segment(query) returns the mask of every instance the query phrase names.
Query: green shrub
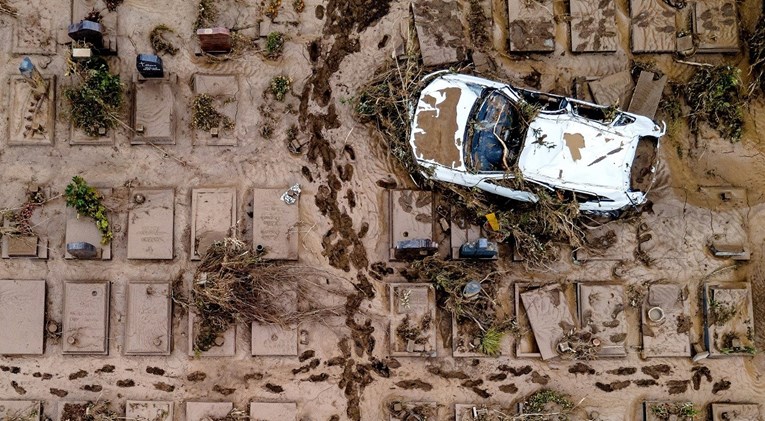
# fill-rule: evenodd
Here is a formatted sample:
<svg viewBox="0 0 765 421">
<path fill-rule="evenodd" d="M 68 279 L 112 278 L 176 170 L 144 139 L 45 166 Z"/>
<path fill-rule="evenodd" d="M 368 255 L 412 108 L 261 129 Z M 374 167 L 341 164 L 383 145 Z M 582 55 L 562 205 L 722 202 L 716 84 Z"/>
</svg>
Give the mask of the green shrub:
<svg viewBox="0 0 765 421">
<path fill-rule="evenodd" d="M 66 187 L 64 194 L 67 206 L 75 208 L 78 214 L 94 219 L 97 226 L 102 236 L 101 240 L 102 244 L 107 244 L 112 240 L 113 236 L 107 216 L 107 209 L 102 203 L 102 197 L 95 188 L 88 185 L 82 177 L 78 176 L 74 176 L 71 181 Z"/>
<path fill-rule="evenodd" d="M 500 354 L 501 350 L 501 343 L 504 333 L 494 328 L 489 328 L 484 334 L 481 339 L 479 350 L 483 353 L 490 356 L 496 356 Z"/>
<path fill-rule="evenodd" d="M 735 142 L 741 139 L 743 128 L 744 95 L 741 88 L 742 82 L 739 68 L 727 65 L 720 65 L 713 67 L 700 67 L 692 77 L 686 86 L 686 100 L 692 109 L 690 116 L 690 127 L 693 132 L 698 132 L 699 121 L 706 121 L 710 126 L 718 131 L 723 138 Z"/>
<path fill-rule="evenodd" d="M 290 90 L 291 82 L 290 78 L 286 76 L 281 75 L 273 78 L 270 83 L 270 91 L 274 96 L 276 100 L 281 101 L 285 99 L 286 95 Z"/>
<path fill-rule="evenodd" d="M 69 117 L 74 127 L 81 129 L 89 136 L 98 137 L 100 128 L 112 129 L 120 122 L 119 114 L 124 98 L 123 86 L 118 75 L 111 74 L 107 63 L 102 58 L 93 58 L 81 64 L 75 63 L 70 68 L 70 72 L 81 80 L 77 86 L 65 88 L 64 94 L 69 110 Z"/>
<path fill-rule="evenodd" d="M 266 40 L 266 46 L 265 53 L 266 57 L 271 59 L 275 59 L 281 56 L 284 47 L 285 37 L 283 33 L 274 31 L 268 34 Z"/>
</svg>

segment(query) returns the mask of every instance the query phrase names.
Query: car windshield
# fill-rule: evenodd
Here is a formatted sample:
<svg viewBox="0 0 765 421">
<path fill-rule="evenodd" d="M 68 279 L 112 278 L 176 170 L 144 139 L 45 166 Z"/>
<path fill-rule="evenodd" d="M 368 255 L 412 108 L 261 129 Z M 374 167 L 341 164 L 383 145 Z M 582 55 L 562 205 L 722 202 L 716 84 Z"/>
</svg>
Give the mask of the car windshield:
<svg viewBox="0 0 765 421">
<path fill-rule="evenodd" d="M 469 136 L 468 159 L 472 171 L 479 172 L 504 172 L 510 169 L 515 163 L 519 154 L 522 141 L 521 136 L 521 125 L 518 120 L 517 113 L 514 106 L 509 98 L 495 90 L 484 96 L 473 118 L 471 126 L 472 132 Z"/>
</svg>

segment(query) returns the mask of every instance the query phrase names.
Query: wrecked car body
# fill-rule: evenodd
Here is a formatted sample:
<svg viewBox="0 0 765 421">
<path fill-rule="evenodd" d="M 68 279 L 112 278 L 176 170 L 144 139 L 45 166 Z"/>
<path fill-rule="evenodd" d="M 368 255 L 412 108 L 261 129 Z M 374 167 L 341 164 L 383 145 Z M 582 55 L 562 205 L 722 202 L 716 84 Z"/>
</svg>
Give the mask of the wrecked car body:
<svg viewBox="0 0 765 421">
<path fill-rule="evenodd" d="M 416 161 L 425 176 L 432 179 L 482 190 L 519 201 L 536 202 L 539 198 L 530 190 L 513 187 L 524 183 L 514 183 L 518 178 L 556 192 L 560 197 L 577 201 L 582 211 L 596 213 L 611 213 L 643 204 L 654 179 L 659 141 L 666 128 L 645 117 L 573 99 L 516 88 L 506 84 L 461 74 L 436 74 L 423 90 L 413 112 L 410 144 Z"/>
</svg>

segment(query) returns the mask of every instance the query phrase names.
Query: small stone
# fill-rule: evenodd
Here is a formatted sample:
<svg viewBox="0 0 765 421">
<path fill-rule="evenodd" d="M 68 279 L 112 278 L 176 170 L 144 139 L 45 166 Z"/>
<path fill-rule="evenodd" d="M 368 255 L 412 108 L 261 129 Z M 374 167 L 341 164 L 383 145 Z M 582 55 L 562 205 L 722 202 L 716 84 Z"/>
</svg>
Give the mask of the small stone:
<svg viewBox="0 0 765 421">
<path fill-rule="evenodd" d="M 406 352 L 410 352 L 408 353 L 414 352 L 415 342 L 414 340 L 408 340 L 406 348 Z"/>
</svg>

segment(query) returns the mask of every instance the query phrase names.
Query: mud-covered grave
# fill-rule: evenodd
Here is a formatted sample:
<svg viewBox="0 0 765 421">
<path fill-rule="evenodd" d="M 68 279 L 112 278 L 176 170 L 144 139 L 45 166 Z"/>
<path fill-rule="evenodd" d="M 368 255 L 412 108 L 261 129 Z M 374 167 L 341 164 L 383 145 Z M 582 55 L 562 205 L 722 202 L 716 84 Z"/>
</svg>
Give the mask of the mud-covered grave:
<svg viewBox="0 0 765 421">
<path fill-rule="evenodd" d="M 764 100 L 754 91 L 741 113 L 740 140 L 733 143 L 703 122 L 695 133 L 687 126 L 693 104 L 679 104 L 679 117 L 670 118 L 681 94 L 672 83 L 686 83 L 705 64 L 737 66 L 745 84 L 751 83 L 745 37 L 756 27 L 762 4 L 758 1 L 663 2 L 658 0 L 549 2 L 489 0 L 415 1 L 415 25 L 409 2 L 348 0 L 90 1 L 0 1 L 0 38 L 7 47 L 1 53 L 0 207 L 11 212 L 32 212 L 21 229 L 5 216 L 0 278 L 0 338 L 27 343 L 16 346 L 0 345 L 0 420 L 62 419 L 68 401 L 76 410 L 109 402 L 98 414 L 109 420 L 140 412 L 135 418 L 187 420 L 292 417 L 302 420 L 454 419 L 457 403 L 462 421 L 487 408 L 514 413 L 519 407 L 570 411 L 570 419 L 641 420 L 652 402 L 668 402 L 665 412 L 698 411 L 697 418 L 764 411 L 762 406 L 765 338 L 765 289 L 762 260 L 765 230 Z M 561 244 L 557 259 L 544 268 L 531 268 L 501 245 L 492 281 L 505 314 L 518 316 L 513 332 L 505 334 L 498 357 L 486 357 L 467 345 L 468 357 L 453 354 L 481 334 L 469 325 L 455 335 L 452 317 L 436 295 L 434 317 L 419 313 L 400 334 L 397 329 L 415 303 L 401 273 L 410 263 L 392 260 L 390 189 L 419 189 L 386 148 L 378 130 L 354 117 L 358 91 L 387 59 L 404 56 L 419 30 L 421 55 L 434 70 L 451 66 L 524 87 L 587 99 L 616 98 L 628 109 L 642 68 L 667 78 L 657 116 L 670 127 L 660 146 L 657 179 L 643 213 L 599 228 L 599 248 L 578 251 Z M 344 292 L 338 314 L 290 327 L 289 352 L 253 357 L 251 325 L 232 326 L 212 351 L 195 352 L 190 312 L 183 305 L 204 252 L 217 241 L 233 235 L 249 244 L 265 231 L 289 249 L 289 264 L 321 270 L 324 287 Z M 71 128 L 64 92 L 73 82 L 66 74 L 71 46 L 65 28 L 99 7 L 113 54 L 105 60 L 126 88 L 119 122 L 94 138 Z M 99 230 L 64 204 L 64 188 L 78 174 L 103 193 L 113 239 L 101 245 Z M 173 95 L 160 100 L 136 76 L 135 54 L 153 52 L 149 35 L 160 24 L 172 29 L 162 36 L 179 51 L 160 53 L 169 76 L 161 90 Z M 201 6 L 216 6 L 220 15 L 205 24 L 230 28 L 244 44 L 228 58 L 197 55 L 201 44 L 194 33 Z M 521 293 L 533 292 L 528 286 L 563 291 L 544 299 L 557 314 L 541 355 Z M 430 230 L 441 258 L 453 257 L 449 203 L 435 197 L 433 213 L 414 221 Z M 288 213 L 252 211 L 262 203 L 254 191 L 285 191 L 299 182 L 301 198 Z M 194 120 L 193 104 L 200 94 L 213 95 L 223 117 L 210 128 Z M 27 53 L 47 83 L 38 91 L 19 81 L 19 62 Z M 74 259 L 65 246 L 71 240 L 95 243 L 95 259 Z M 599 358 L 588 360 L 564 349 L 584 342 Z M 44 280 L 46 289 L 10 286 L 8 281 Z M 154 325 L 142 332 L 141 314 L 150 315 Z M 748 292 L 732 294 L 724 288 L 745 284 Z M 166 109 L 135 111 L 136 102 Z M 592 348 L 592 338 L 605 333 L 609 339 Z M 259 339 L 279 341 L 284 329 Z M 168 297 L 171 301 L 170 330 L 166 329 Z M 18 306 L 17 299 L 46 305 Z M 261 229 L 270 220 L 279 231 Z M 33 336 L 8 323 L 33 329 Z M 709 350 L 711 358 L 691 360 Z"/>
</svg>

